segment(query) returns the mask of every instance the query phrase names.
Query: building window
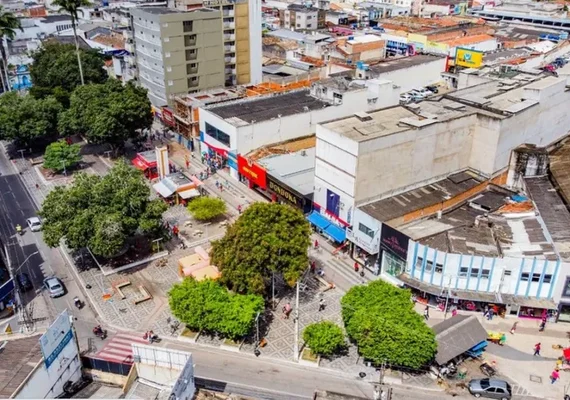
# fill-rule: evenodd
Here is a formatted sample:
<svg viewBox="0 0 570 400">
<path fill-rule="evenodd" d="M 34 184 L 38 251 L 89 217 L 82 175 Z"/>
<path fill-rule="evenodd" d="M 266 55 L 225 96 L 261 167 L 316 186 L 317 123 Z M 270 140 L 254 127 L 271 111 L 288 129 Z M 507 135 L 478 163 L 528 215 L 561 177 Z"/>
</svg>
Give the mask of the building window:
<svg viewBox="0 0 570 400">
<path fill-rule="evenodd" d="M 481 278 L 484 279 L 489 279 L 490 275 L 490 270 L 488 269 L 483 269 L 482 271 Z"/>
<path fill-rule="evenodd" d="M 437 273 L 443 273 L 443 265 L 441 264 L 436 264 L 435 271 Z"/>
<path fill-rule="evenodd" d="M 459 277 L 466 278 L 464 277 L 468 277 L 467 276 L 469 269 L 468 267 L 460 267 L 459 273 Z"/>
<path fill-rule="evenodd" d="M 479 273 L 479 269 L 477 268 L 472 268 L 470 273 L 470 277 L 472 277 L 477 278 Z"/>
<path fill-rule="evenodd" d="M 312 16 L 307 16 L 307 20 L 313 19 L 312 18 Z"/>
<path fill-rule="evenodd" d="M 230 139 L 229 135 L 218 129 L 208 123 L 205 124 L 206 131 L 205 133 L 209 136 L 217 140 L 227 146 L 230 147 Z"/>
<path fill-rule="evenodd" d="M 567 277 L 566 280 L 565 284 L 563 288 L 563 291 L 562 296 L 565 297 L 570 297 L 570 277 Z"/>
<path fill-rule="evenodd" d="M 504 270 L 504 276 L 511 276 L 511 270 Z"/>
<path fill-rule="evenodd" d="M 421 269 L 423 264 L 423 258 L 421 257 L 417 257 L 415 266 L 417 270 L 418 269 Z"/>
<path fill-rule="evenodd" d="M 301 24 L 298 24 L 296 25 L 298 29 L 299 28 L 301 27 Z"/>
<path fill-rule="evenodd" d="M 430 260 L 426 261 L 425 272 L 431 272 L 433 268 L 433 261 L 428 261 Z"/>
<path fill-rule="evenodd" d="M 552 275 L 548 274 L 545 274 L 543 279 L 543 283 L 551 283 L 552 281 Z"/>
<path fill-rule="evenodd" d="M 359 230 L 371 238 L 375 237 L 374 236 L 374 231 L 363 224 L 361 223 L 359 223 Z"/>
<path fill-rule="evenodd" d="M 183 21 L 183 31 L 186 32 L 191 32 L 193 29 L 193 21 Z"/>
<path fill-rule="evenodd" d="M 529 275 L 531 274 L 527 273 L 522 273 L 521 276 L 521 281 L 529 281 Z"/>
</svg>

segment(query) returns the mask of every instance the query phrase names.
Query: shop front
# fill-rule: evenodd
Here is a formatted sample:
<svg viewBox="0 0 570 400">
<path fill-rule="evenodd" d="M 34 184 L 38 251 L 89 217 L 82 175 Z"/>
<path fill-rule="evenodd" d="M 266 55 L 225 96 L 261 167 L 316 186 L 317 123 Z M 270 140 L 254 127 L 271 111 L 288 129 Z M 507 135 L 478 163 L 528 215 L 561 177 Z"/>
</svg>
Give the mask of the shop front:
<svg viewBox="0 0 570 400">
<path fill-rule="evenodd" d="M 237 155 L 237 164 L 239 176 L 239 180 L 247 185 L 251 189 L 257 190 L 265 196 L 267 196 L 266 192 L 267 188 L 267 174 L 265 169 L 258 164 L 249 159 L 246 158 L 241 155 Z"/>
<path fill-rule="evenodd" d="M 283 182 L 280 181 L 276 178 L 269 174 L 267 174 L 267 190 L 271 196 L 272 201 L 287 204 L 299 209 L 305 214 L 310 213 L 312 206 L 312 201 L 295 190 Z"/>
<path fill-rule="evenodd" d="M 212 173 L 220 169 L 225 169 L 235 180 L 238 176 L 238 171 L 232 167 L 232 163 L 231 156 L 232 151 L 228 148 L 220 147 L 224 144 L 216 145 L 207 141 L 208 135 L 204 135 L 202 131 L 200 134 L 201 150 L 201 162 L 208 167 Z"/>
<path fill-rule="evenodd" d="M 382 226 L 380 239 L 381 257 L 381 273 L 393 277 L 397 277 L 406 270 L 406 266 L 408 254 L 408 249 L 410 238 L 406 235 L 383 223 Z"/>
<path fill-rule="evenodd" d="M 163 123 L 170 128 L 176 128 L 176 119 L 175 121 L 174 115 L 172 111 L 169 107 L 165 106 L 164 105 L 161 109 L 162 113 L 161 114 L 162 118 L 161 118 Z"/>
</svg>

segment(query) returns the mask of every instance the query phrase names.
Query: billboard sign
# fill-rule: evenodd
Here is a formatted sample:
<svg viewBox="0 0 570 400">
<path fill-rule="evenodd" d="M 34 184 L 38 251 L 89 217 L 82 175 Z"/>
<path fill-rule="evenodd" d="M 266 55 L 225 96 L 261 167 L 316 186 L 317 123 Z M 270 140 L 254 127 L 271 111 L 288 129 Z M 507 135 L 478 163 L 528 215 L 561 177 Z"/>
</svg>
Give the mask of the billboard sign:
<svg viewBox="0 0 570 400">
<path fill-rule="evenodd" d="M 482 66 L 483 62 L 483 52 L 477 50 L 461 48 L 456 48 L 455 65 L 460 66 L 468 68 L 478 68 Z"/>
<path fill-rule="evenodd" d="M 380 241 L 380 245 L 384 250 L 388 251 L 401 259 L 405 261 L 407 260 L 408 246 L 410 238 L 404 234 L 389 226 L 385 224 L 382 224 L 381 237 Z"/>
<path fill-rule="evenodd" d="M 40 338 L 40 345 L 44 360 L 45 365 L 47 370 L 54 363 L 63 350 L 73 339 L 73 334 L 69 315 L 66 309 L 55 321 Z"/>
</svg>

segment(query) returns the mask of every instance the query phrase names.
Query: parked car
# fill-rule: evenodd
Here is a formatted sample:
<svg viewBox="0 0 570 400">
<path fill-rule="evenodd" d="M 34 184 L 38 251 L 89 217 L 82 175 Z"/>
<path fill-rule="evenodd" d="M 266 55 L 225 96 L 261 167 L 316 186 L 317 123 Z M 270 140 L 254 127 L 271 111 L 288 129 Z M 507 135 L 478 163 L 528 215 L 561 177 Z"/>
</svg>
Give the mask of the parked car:
<svg viewBox="0 0 570 400">
<path fill-rule="evenodd" d="M 22 291 L 24 292 L 33 289 L 33 286 L 31 281 L 29 277 L 26 273 L 20 273 L 16 275 L 16 279 L 17 283 Z"/>
<path fill-rule="evenodd" d="M 468 390 L 474 397 L 478 398 L 482 397 L 487 398 L 503 400 L 510 400 L 512 397 L 512 387 L 508 382 L 498 379 L 487 378 L 483 379 L 473 379 L 468 384 Z"/>
<path fill-rule="evenodd" d="M 399 102 L 402 104 L 407 104 L 414 100 L 413 99 L 411 95 L 407 94 L 401 94 L 399 98 Z"/>
<path fill-rule="evenodd" d="M 63 296 L 65 293 L 65 289 L 63 283 L 56 277 L 47 277 L 43 282 L 44 286 L 52 298 Z"/>
<path fill-rule="evenodd" d="M 424 100 L 426 96 L 419 92 L 415 90 L 413 90 L 408 93 L 408 95 L 412 97 L 412 101 L 418 102 Z"/>
<path fill-rule="evenodd" d="M 41 230 L 42 226 L 41 220 L 37 217 L 31 217 L 26 220 L 28 226 L 32 232 L 36 232 Z"/>
<path fill-rule="evenodd" d="M 425 97 L 432 96 L 434 93 L 428 89 L 426 88 L 420 88 L 418 89 L 413 89 L 416 91 L 420 93 Z"/>
<path fill-rule="evenodd" d="M 433 94 L 437 94 L 439 91 L 437 86 L 435 85 L 430 85 L 426 86 L 426 88 L 427 89 L 433 93 Z"/>
</svg>

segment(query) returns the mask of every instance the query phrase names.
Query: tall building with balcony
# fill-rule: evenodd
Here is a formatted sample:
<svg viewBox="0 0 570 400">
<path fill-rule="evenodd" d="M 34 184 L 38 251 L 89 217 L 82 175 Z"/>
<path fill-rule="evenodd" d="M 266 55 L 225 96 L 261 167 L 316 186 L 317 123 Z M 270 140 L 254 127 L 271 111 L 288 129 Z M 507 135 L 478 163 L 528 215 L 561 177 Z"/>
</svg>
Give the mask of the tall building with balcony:
<svg viewBox="0 0 570 400">
<path fill-rule="evenodd" d="M 169 0 L 169 6 L 182 10 L 190 10 L 200 7 L 205 7 L 220 11 L 222 15 L 221 33 L 224 45 L 225 79 L 225 85 L 229 87 L 244 84 L 259 84 L 262 80 L 262 67 L 261 63 L 262 51 L 262 40 L 261 0 Z"/>
<path fill-rule="evenodd" d="M 139 83 L 149 91 L 149 97 L 153 106 L 158 107 L 168 105 L 172 106 L 175 95 L 197 92 L 205 89 L 223 86 L 225 81 L 224 43 L 220 31 L 222 13 L 218 10 L 200 8 L 184 11 L 162 7 L 135 8 L 131 12 L 131 25 L 133 32 L 137 71 Z"/>
</svg>

